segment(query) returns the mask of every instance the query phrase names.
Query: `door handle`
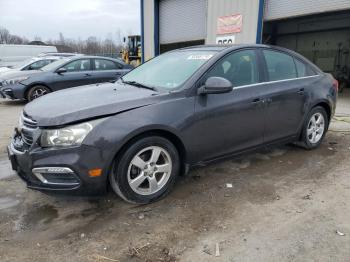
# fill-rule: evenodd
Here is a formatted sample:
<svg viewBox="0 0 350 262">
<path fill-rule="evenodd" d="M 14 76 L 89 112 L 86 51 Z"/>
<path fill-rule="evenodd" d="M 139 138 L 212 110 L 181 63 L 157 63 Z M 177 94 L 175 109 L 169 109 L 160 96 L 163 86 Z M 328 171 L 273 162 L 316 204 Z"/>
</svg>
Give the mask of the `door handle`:
<svg viewBox="0 0 350 262">
<path fill-rule="evenodd" d="M 256 99 L 252 100 L 252 104 L 258 104 L 262 102 L 263 101 L 259 98 L 254 98 Z"/>
<path fill-rule="evenodd" d="M 305 90 L 306 89 L 302 88 L 300 89 L 299 89 L 297 93 L 301 95 L 303 95 Z"/>
<path fill-rule="evenodd" d="M 84 75 L 87 77 L 91 76 L 91 74 L 87 73 Z"/>
</svg>

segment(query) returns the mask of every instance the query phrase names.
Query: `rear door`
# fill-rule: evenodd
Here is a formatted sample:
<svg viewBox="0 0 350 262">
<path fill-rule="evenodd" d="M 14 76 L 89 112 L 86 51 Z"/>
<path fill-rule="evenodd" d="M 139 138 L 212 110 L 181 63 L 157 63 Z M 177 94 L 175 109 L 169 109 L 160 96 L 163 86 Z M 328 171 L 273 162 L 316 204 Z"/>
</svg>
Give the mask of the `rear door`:
<svg viewBox="0 0 350 262">
<path fill-rule="evenodd" d="M 93 78 L 92 79 L 93 73 L 91 63 L 91 58 L 81 58 L 83 59 L 78 59 L 68 63 L 62 67 L 68 71 L 60 74 L 55 73 L 50 86 L 55 90 L 58 90 L 77 86 L 86 85 L 94 83 Z"/>
<path fill-rule="evenodd" d="M 268 49 L 262 49 L 260 55 L 264 61 L 265 73 L 265 83 L 261 86 L 262 98 L 266 108 L 265 123 L 264 142 L 270 142 L 296 135 L 301 124 L 306 110 L 307 94 L 306 89 L 312 79 L 308 79 L 306 71 L 302 72 L 302 66 L 300 61 L 287 53 L 280 51 Z"/>
<path fill-rule="evenodd" d="M 93 59 L 93 68 L 94 72 L 93 77 L 93 82 L 96 83 L 106 82 L 114 80 L 116 80 L 127 72 L 130 70 L 128 70 L 123 68 L 123 65 L 114 61 L 107 59 L 100 58 L 97 58 Z"/>
</svg>

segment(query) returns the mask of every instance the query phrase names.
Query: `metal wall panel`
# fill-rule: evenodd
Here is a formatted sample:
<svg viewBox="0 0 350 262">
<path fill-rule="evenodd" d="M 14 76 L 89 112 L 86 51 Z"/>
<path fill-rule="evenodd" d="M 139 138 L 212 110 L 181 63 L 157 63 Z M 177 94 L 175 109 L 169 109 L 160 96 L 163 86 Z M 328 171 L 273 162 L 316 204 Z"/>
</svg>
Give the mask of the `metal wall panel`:
<svg viewBox="0 0 350 262">
<path fill-rule="evenodd" d="M 161 0 L 159 4 L 159 26 L 160 44 L 164 44 L 196 40 L 205 39 L 206 35 L 206 24 L 207 4 L 207 0 Z"/>
<path fill-rule="evenodd" d="M 207 33 L 206 44 L 215 44 L 217 35 L 217 21 L 218 17 L 231 15 L 236 14 L 242 14 L 243 18 L 242 32 L 234 34 L 235 42 L 236 44 L 247 43 L 255 43 L 257 35 L 258 16 L 259 10 L 259 0 L 208 0 L 208 10 L 207 29 Z"/>
<path fill-rule="evenodd" d="M 144 44 L 143 48 L 144 52 L 144 60 L 146 61 L 154 57 L 155 53 L 154 46 L 154 0 L 142 0 L 143 2 L 143 9 L 144 7 L 143 14 L 143 38 Z"/>
<path fill-rule="evenodd" d="M 320 13 L 350 9 L 350 0 L 265 0 L 265 11 L 264 20 L 268 21 L 273 20 L 307 15 Z"/>
</svg>

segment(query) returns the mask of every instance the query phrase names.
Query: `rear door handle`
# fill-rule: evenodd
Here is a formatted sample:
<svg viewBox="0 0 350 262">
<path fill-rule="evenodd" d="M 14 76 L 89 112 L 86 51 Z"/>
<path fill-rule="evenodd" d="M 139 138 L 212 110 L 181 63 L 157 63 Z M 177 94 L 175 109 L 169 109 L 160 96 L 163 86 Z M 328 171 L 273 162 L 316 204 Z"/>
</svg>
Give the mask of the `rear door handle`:
<svg viewBox="0 0 350 262">
<path fill-rule="evenodd" d="M 91 74 L 87 73 L 84 75 L 87 77 L 91 76 Z"/>
<path fill-rule="evenodd" d="M 299 89 L 297 93 L 301 95 L 303 95 L 305 91 L 305 90 L 306 89 L 303 88 Z"/>
</svg>

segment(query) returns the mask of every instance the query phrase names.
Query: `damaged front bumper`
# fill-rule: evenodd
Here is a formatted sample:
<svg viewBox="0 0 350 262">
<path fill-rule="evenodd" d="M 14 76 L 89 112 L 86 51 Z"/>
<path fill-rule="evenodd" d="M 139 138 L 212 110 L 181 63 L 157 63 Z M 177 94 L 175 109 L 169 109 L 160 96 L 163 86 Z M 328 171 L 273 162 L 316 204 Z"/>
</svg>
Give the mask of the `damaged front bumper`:
<svg viewBox="0 0 350 262">
<path fill-rule="evenodd" d="M 107 186 L 108 171 L 106 167 L 100 177 L 89 177 L 89 170 L 99 167 L 104 161 L 100 150 L 94 147 L 83 145 L 76 147 L 69 148 L 49 149 L 44 149 L 34 144 L 32 147 L 28 147 L 24 144 L 20 135 L 17 131 L 15 135 L 7 149 L 8 155 L 11 162 L 12 168 L 26 183 L 28 188 L 43 191 L 65 192 L 70 194 L 87 195 L 105 193 Z"/>
</svg>

